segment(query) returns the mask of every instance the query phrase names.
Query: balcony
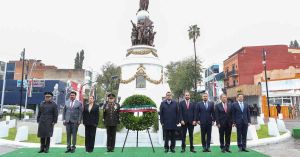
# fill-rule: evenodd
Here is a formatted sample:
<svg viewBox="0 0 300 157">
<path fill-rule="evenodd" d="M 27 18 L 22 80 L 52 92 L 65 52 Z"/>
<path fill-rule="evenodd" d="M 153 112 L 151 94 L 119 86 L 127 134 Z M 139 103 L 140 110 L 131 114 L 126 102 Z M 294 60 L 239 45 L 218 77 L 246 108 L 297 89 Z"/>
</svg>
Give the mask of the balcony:
<svg viewBox="0 0 300 157">
<path fill-rule="evenodd" d="M 257 85 L 238 85 L 240 86 L 231 87 L 230 89 L 228 86 L 226 90 L 228 97 L 235 97 L 238 93 L 242 93 L 246 96 L 260 96 L 262 92 L 261 89 L 261 87 Z"/>
<path fill-rule="evenodd" d="M 228 71 L 228 76 L 233 77 L 237 77 L 239 75 L 237 70 L 233 69 L 235 70 L 233 70 L 229 72 Z"/>
</svg>

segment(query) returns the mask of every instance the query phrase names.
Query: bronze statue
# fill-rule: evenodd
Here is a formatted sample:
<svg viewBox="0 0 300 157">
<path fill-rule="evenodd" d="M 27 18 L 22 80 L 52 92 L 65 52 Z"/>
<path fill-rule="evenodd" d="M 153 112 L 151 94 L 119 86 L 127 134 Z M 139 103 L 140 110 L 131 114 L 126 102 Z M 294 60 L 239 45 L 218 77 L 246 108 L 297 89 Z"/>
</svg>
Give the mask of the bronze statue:
<svg viewBox="0 0 300 157">
<path fill-rule="evenodd" d="M 138 11 L 145 10 L 147 11 L 148 9 L 149 4 L 149 0 L 140 0 L 140 7 Z"/>
<path fill-rule="evenodd" d="M 156 33 L 153 29 L 154 28 L 153 23 L 148 17 L 145 17 L 145 18 L 138 20 L 136 25 L 133 21 L 131 21 L 132 25 L 131 39 L 132 45 L 132 46 L 137 45 L 144 45 L 155 46 L 153 45 L 154 41 L 154 37 Z M 147 11 L 149 3 L 149 0 L 140 0 L 140 6 L 139 11 L 143 10 Z"/>
</svg>

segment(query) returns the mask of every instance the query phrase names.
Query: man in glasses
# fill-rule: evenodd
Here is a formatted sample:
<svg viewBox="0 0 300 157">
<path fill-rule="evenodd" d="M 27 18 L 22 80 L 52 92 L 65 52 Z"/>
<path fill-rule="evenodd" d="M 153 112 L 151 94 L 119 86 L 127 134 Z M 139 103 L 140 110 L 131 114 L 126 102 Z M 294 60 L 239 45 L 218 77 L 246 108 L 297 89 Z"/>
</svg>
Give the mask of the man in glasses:
<svg viewBox="0 0 300 157">
<path fill-rule="evenodd" d="M 54 126 L 57 122 L 58 115 L 58 111 L 56 103 L 53 100 L 52 102 L 53 93 L 51 92 L 45 92 L 44 95 L 45 99 L 41 103 L 39 107 L 37 119 L 38 125 L 38 137 L 40 137 L 40 151 L 37 153 L 48 153 L 50 144 L 50 138 L 51 138 L 53 134 L 53 130 Z"/>
<path fill-rule="evenodd" d="M 119 116 L 120 105 L 119 104 L 115 102 L 115 95 L 111 93 L 112 94 L 108 94 L 108 101 L 103 107 L 103 120 L 107 130 L 107 152 L 113 152 L 115 147 L 116 133 L 117 129 L 117 125 L 120 123 Z"/>
</svg>

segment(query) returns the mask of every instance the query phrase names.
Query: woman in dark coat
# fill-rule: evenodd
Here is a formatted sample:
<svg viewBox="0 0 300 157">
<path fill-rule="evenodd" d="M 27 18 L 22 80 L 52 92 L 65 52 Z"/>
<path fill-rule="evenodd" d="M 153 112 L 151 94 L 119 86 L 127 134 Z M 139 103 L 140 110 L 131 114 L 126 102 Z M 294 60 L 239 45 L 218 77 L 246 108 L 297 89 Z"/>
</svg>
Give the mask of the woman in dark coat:
<svg viewBox="0 0 300 157">
<path fill-rule="evenodd" d="M 98 125 L 99 119 L 99 105 L 96 105 L 94 102 L 94 96 L 90 96 L 89 99 L 89 103 L 84 106 L 83 115 L 83 123 L 85 126 L 85 144 L 86 152 L 90 152 L 89 153 L 93 152 L 95 141 L 96 130 Z"/>
<path fill-rule="evenodd" d="M 36 135 L 40 138 L 40 142 L 41 144 L 39 153 L 48 153 L 50 144 L 50 137 L 52 137 L 53 133 L 53 129 L 55 124 L 57 123 L 58 113 L 57 107 L 56 103 L 52 101 L 53 94 L 50 92 L 44 92 L 45 100 L 41 103 L 39 107 L 37 119 L 38 125 L 38 135 Z"/>
</svg>

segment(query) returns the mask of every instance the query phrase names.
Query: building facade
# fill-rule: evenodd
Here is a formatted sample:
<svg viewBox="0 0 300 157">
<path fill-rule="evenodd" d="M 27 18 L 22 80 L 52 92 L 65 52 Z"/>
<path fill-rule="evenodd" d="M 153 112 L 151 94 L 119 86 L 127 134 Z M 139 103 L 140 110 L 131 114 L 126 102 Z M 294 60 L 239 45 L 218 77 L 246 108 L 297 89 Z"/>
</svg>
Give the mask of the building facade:
<svg viewBox="0 0 300 157">
<path fill-rule="evenodd" d="M 243 47 L 234 53 L 225 60 L 223 69 L 224 71 L 224 83 L 226 90 L 227 95 L 234 100 L 237 93 L 243 93 L 246 97 L 246 102 L 252 105 L 257 104 L 261 107 L 263 101 L 261 96 L 262 92 L 261 84 L 255 83 L 255 75 L 260 74 L 264 72 L 264 67 L 262 63 L 262 54 L 264 49 L 266 52 L 266 67 L 267 71 L 279 69 L 287 69 L 291 66 L 296 68 L 300 68 L 300 54 L 298 49 L 291 49 L 284 45 L 269 45 L 265 46 L 255 46 Z"/>
<path fill-rule="evenodd" d="M 221 94 L 219 90 L 220 84 L 219 80 L 216 79 L 216 74 L 217 76 L 220 72 L 221 66 L 220 64 L 214 64 L 205 69 L 204 76 L 205 74 L 204 78 L 205 90 L 208 94 L 210 102 L 211 101 L 218 101 L 218 99 L 220 95 Z"/>
</svg>

